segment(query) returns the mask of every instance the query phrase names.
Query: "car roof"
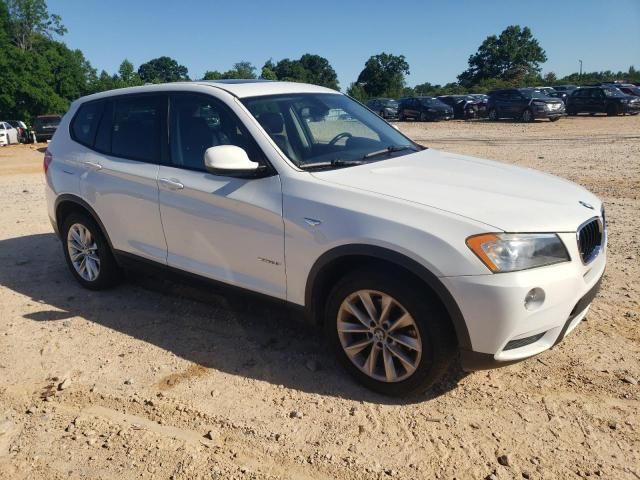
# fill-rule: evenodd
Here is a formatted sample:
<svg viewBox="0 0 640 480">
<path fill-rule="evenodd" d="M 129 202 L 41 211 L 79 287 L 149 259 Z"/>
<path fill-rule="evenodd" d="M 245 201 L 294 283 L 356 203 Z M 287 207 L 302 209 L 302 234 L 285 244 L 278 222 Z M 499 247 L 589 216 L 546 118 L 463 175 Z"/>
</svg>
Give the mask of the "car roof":
<svg viewBox="0 0 640 480">
<path fill-rule="evenodd" d="M 183 88 L 196 86 L 216 88 L 227 92 L 236 97 L 241 98 L 274 95 L 304 93 L 321 93 L 340 94 L 340 92 L 327 88 L 315 85 L 295 82 L 275 81 L 256 79 L 235 79 L 231 80 L 218 80 L 212 81 L 204 80 L 155 84 L 106 91 L 80 98 L 82 102 L 119 95 L 138 93 L 147 93 L 158 92 L 179 91 Z"/>
</svg>

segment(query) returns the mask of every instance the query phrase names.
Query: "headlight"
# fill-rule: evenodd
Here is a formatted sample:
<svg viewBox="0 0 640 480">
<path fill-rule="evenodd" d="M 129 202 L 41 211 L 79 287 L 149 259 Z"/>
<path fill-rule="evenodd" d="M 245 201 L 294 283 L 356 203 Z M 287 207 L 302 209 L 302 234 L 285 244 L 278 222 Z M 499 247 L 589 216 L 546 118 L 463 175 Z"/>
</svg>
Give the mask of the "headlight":
<svg viewBox="0 0 640 480">
<path fill-rule="evenodd" d="M 466 244 L 481 261 L 494 273 L 509 272 L 528 269 L 568 261 L 570 257 L 563 243 L 556 234 L 520 234 L 491 233 L 472 236 L 466 239 Z"/>
</svg>

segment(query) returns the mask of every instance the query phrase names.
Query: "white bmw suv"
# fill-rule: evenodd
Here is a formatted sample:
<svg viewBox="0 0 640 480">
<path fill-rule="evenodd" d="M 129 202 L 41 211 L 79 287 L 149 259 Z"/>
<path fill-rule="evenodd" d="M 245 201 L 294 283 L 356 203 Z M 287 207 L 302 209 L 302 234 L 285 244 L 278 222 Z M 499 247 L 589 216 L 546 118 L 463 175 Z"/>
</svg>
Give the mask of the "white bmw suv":
<svg viewBox="0 0 640 480">
<path fill-rule="evenodd" d="M 110 91 L 78 99 L 64 117 L 45 155 L 48 213 L 73 276 L 86 288 L 101 289 L 115 285 L 123 268 L 149 264 L 246 289 L 303 307 L 324 329 L 341 362 L 363 384 L 382 393 L 400 395 L 431 385 L 440 377 L 458 352 L 464 369 L 473 370 L 497 367 L 530 357 L 554 346 L 584 318 L 605 270 L 606 236 L 603 203 L 588 191 L 568 181 L 528 169 L 428 149 L 416 144 L 363 105 L 333 90 L 306 84 L 239 80 L 164 84 Z"/>
</svg>

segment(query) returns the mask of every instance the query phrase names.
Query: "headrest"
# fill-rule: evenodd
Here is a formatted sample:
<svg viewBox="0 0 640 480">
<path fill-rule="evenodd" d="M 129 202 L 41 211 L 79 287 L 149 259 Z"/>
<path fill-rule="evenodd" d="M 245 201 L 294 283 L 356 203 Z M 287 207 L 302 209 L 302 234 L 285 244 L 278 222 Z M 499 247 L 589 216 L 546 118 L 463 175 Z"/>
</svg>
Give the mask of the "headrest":
<svg viewBox="0 0 640 480">
<path fill-rule="evenodd" d="M 265 129 L 269 134 L 278 134 L 282 133 L 284 126 L 284 121 L 282 116 L 280 113 L 270 112 L 264 112 L 259 114 L 257 118 L 259 122 Z"/>
</svg>

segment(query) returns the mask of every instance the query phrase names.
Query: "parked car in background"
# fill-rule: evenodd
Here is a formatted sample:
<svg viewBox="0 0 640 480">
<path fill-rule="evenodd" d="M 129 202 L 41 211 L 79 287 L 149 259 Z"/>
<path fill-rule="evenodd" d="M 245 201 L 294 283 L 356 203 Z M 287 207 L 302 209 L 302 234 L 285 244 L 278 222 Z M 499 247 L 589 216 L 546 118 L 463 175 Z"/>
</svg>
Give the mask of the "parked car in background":
<svg viewBox="0 0 640 480">
<path fill-rule="evenodd" d="M 548 119 L 553 122 L 556 121 L 565 114 L 565 105 L 561 100 L 547 96 L 538 89 L 530 88 L 522 88 L 518 89 L 503 89 L 494 91 L 489 93 L 488 114 L 489 120 L 497 120 L 503 118 L 508 118 L 530 122 L 536 119 Z"/>
<path fill-rule="evenodd" d="M 640 113 L 640 97 L 628 95 L 624 93 L 616 87 L 604 86 L 596 87 L 584 87 L 574 91 L 568 99 L 567 112 L 570 115 L 576 115 L 580 113 L 587 113 L 592 114 L 601 113 L 605 113 L 610 116 L 615 116 L 621 114 L 627 114 L 635 115 Z"/>
<path fill-rule="evenodd" d="M 62 118 L 60 115 L 42 115 L 36 117 L 34 121 L 33 128 L 35 136 L 34 141 L 37 142 L 43 142 L 49 140 L 51 140 Z"/>
<path fill-rule="evenodd" d="M 422 121 L 428 121 L 449 120 L 454 118 L 454 112 L 453 108 L 434 97 L 421 96 L 409 97 L 400 102 L 398 110 L 398 119 L 401 121 L 412 119 Z"/>
<path fill-rule="evenodd" d="M 8 123 L 16 129 L 18 134 L 18 141 L 21 143 L 29 143 L 31 140 L 29 133 L 29 130 L 27 126 L 23 121 L 15 120 L 10 120 L 6 123 Z"/>
<path fill-rule="evenodd" d="M 619 90 L 626 94 L 631 96 L 640 97 L 640 88 L 634 85 L 630 85 L 628 86 L 621 86 L 617 87 Z"/>
<path fill-rule="evenodd" d="M 437 99 L 453 108 L 454 114 L 454 118 L 459 119 L 471 119 L 480 118 L 479 110 L 481 109 L 486 110 L 482 104 L 482 100 L 469 95 L 448 95 L 436 97 Z"/>
<path fill-rule="evenodd" d="M 397 118 L 399 105 L 397 101 L 392 99 L 386 98 L 378 98 L 367 101 L 366 105 L 372 110 L 377 113 L 383 118 L 388 119 L 393 119 Z"/>
<path fill-rule="evenodd" d="M 18 136 L 18 131 L 10 124 L 8 122 L 0 121 L 0 145 L 6 145 L 15 144 L 19 143 Z"/>
<path fill-rule="evenodd" d="M 440 380 L 456 357 L 465 370 L 492 368 L 528 358 L 553 347 L 582 322 L 599 287 L 606 263 L 606 231 L 604 207 L 600 199 L 577 184 L 529 169 L 421 147 L 358 102 L 332 89 L 300 83 L 233 80 L 152 85 L 99 93 L 74 101 L 44 156 L 47 211 L 70 271 L 80 285 L 95 291 L 117 285 L 123 268 L 137 265 L 233 285 L 302 307 L 323 330 L 338 359 L 355 378 L 371 389 L 394 396 L 424 390 Z M 50 286 L 66 296 L 74 288 L 65 281 Z"/>
</svg>

